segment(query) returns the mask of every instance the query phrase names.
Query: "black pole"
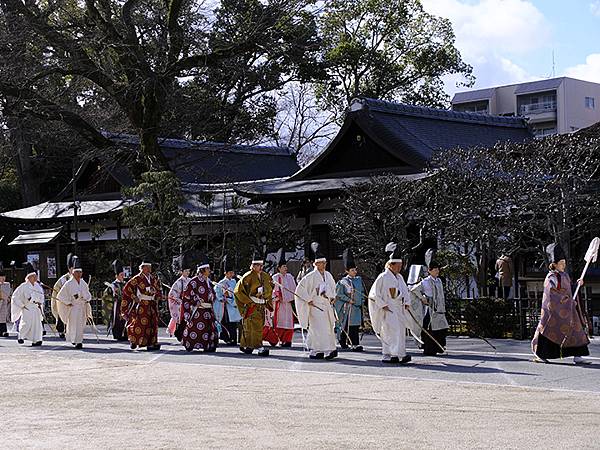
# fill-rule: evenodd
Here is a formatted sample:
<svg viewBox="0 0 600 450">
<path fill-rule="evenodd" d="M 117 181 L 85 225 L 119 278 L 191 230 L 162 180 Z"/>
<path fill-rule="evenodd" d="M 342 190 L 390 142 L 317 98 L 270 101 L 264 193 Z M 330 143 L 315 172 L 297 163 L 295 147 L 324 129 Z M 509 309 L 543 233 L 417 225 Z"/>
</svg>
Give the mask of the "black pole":
<svg viewBox="0 0 600 450">
<path fill-rule="evenodd" d="M 76 199 L 76 190 L 75 167 L 75 161 L 73 158 L 72 163 L 72 194 L 73 198 L 74 224 L 74 232 L 75 240 L 74 251 L 76 255 L 78 252 L 78 207 Z"/>
</svg>

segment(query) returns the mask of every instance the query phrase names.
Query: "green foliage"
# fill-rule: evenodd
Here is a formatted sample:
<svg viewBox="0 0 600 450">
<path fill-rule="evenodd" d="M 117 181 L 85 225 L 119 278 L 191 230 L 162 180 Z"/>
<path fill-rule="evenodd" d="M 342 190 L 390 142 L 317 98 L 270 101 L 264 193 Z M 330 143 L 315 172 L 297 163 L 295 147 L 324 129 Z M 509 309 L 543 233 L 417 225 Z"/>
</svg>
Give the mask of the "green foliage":
<svg viewBox="0 0 600 450">
<path fill-rule="evenodd" d="M 472 82 L 471 67 L 463 62 L 455 45 L 455 38 L 450 21 L 425 13 L 420 0 L 333 0 L 326 2 L 321 20 L 321 26 L 324 51 L 329 77 L 316 92 L 325 108 L 337 111 L 339 118 L 351 100 L 359 95 L 387 100 L 396 99 L 404 102 L 434 106 L 447 106 L 448 98 L 443 89 L 442 77 L 449 74 L 460 74 L 464 76 L 466 85 Z"/>
<path fill-rule="evenodd" d="M 133 187 L 124 190 L 124 196 L 132 203 L 123 209 L 123 224 L 130 229 L 128 236 L 122 240 L 122 251 L 130 260 L 139 262 L 143 259 L 149 259 L 153 264 L 153 270 L 161 274 L 166 282 L 173 280 L 175 276 L 173 268 L 173 257 L 193 248 L 193 240 L 190 234 L 191 221 L 187 214 L 181 207 L 183 200 L 183 196 L 179 179 L 171 172 L 147 172 L 142 174 L 140 182 Z"/>
<path fill-rule="evenodd" d="M 501 338 L 512 337 L 517 328 L 514 317 L 514 302 L 496 298 L 478 298 L 465 301 L 464 316 L 467 333 L 471 336 L 482 336 L 490 338 Z"/>
</svg>

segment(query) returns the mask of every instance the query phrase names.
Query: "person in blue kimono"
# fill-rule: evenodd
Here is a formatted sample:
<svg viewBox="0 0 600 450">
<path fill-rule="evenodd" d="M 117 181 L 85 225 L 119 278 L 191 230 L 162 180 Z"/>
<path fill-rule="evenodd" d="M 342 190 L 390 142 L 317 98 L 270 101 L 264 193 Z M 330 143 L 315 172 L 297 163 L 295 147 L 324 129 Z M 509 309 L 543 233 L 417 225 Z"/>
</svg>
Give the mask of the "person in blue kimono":
<svg viewBox="0 0 600 450">
<path fill-rule="evenodd" d="M 336 297 L 335 306 L 338 320 L 336 324 L 337 337 L 342 349 L 346 349 L 350 347 L 352 351 L 358 352 L 362 352 L 364 348 L 360 345 L 359 330 L 362 323 L 362 312 L 363 300 L 367 298 L 366 293 L 362 279 L 358 274 L 357 266 L 351 249 L 346 249 L 343 254 L 343 260 L 346 274 L 336 285 Z"/>
<path fill-rule="evenodd" d="M 217 328 L 221 339 L 229 345 L 237 345 L 239 341 L 238 336 L 238 332 L 241 316 L 236 305 L 234 295 L 234 291 L 237 281 L 233 268 L 228 265 L 227 256 L 224 256 L 222 265 L 224 278 L 215 284 L 216 301 L 213 306 L 217 322 Z"/>
</svg>

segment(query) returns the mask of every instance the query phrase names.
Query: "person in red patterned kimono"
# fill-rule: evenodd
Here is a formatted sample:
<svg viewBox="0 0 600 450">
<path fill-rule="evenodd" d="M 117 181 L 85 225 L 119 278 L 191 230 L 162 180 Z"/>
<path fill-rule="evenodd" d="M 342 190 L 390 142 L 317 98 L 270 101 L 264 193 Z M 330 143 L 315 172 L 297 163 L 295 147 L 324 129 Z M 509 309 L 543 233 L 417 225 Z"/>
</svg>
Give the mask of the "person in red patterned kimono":
<svg viewBox="0 0 600 450">
<path fill-rule="evenodd" d="M 559 244 L 550 244 L 546 250 L 550 263 L 549 272 L 545 279 L 540 320 L 532 342 L 532 350 L 535 355 L 535 362 L 547 362 L 552 359 L 574 356 L 574 364 L 591 364 L 590 360 L 582 357 L 589 355 L 588 346 L 589 342 L 578 298 L 573 299 L 571 281 L 566 269 L 566 256 Z M 583 280 L 578 280 L 579 285 L 583 285 Z"/>
<path fill-rule="evenodd" d="M 210 265 L 207 258 L 203 257 L 197 271 L 197 275 L 190 280 L 182 296 L 182 303 L 180 316 L 186 323 L 183 333 L 182 343 L 187 351 L 190 352 L 195 349 L 201 349 L 205 352 L 215 352 L 217 347 L 219 338 L 214 314 L 213 305 L 216 296 L 211 282 L 209 278 L 210 274 Z"/>
<path fill-rule="evenodd" d="M 151 272 L 151 263 L 143 262 L 139 266 L 140 273 L 131 278 L 125 285 L 122 293 L 121 314 L 126 322 L 127 334 L 133 350 L 139 347 L 147 347 L 147 351 L 160 350 L 160 345 L 158 341 L 158 330 L 159 316 L 158 303 L 162 298 L 161 283 L 157 276 Z"/>
</svg>

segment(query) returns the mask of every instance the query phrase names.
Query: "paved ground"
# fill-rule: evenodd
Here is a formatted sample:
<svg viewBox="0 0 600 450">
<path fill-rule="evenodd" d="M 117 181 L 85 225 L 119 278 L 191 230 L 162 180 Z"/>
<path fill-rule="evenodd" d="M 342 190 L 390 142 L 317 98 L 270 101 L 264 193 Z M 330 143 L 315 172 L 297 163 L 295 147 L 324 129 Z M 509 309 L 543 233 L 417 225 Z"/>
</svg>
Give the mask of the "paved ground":
<svg viewBox="0 0 600 450">
<path fill-rule="evenodd" d="M 93 335 L 86 335 L 85 349 L 80 352 L 50 336 L 41 348 L 19 346 L 14 338 L 0 340 L 0 441 L 13 443 L 13 448 L 137 448 L 404 448 L 410 445 L 417 448 L 600 448 L 597 432 L 600 414 L 600 339 L 592 342 L 592 367 L 574 367 L 571 359 L 549 365 L 532 363 L 528 342 L 493 340 L 497 353 L 480 340 L 449 338 L 449 355 L 436 358 L 422 356 L 409 340 L 413 363 L 406 367 L 381 364 L 378 343 L 373 337 L 365 336 L 366 353 L 343 353 L 333 362 L 308 360 L 298 342 L 292 349 L 274 349 L 270 358 L 243 355 L 234 347 L 221 347 L 216 354 L 188 353 L 172 339 L 164 338 L 164 352 L 130 351 L 127 345 L 104 338 L 97 344 Z"/>
</svg>

